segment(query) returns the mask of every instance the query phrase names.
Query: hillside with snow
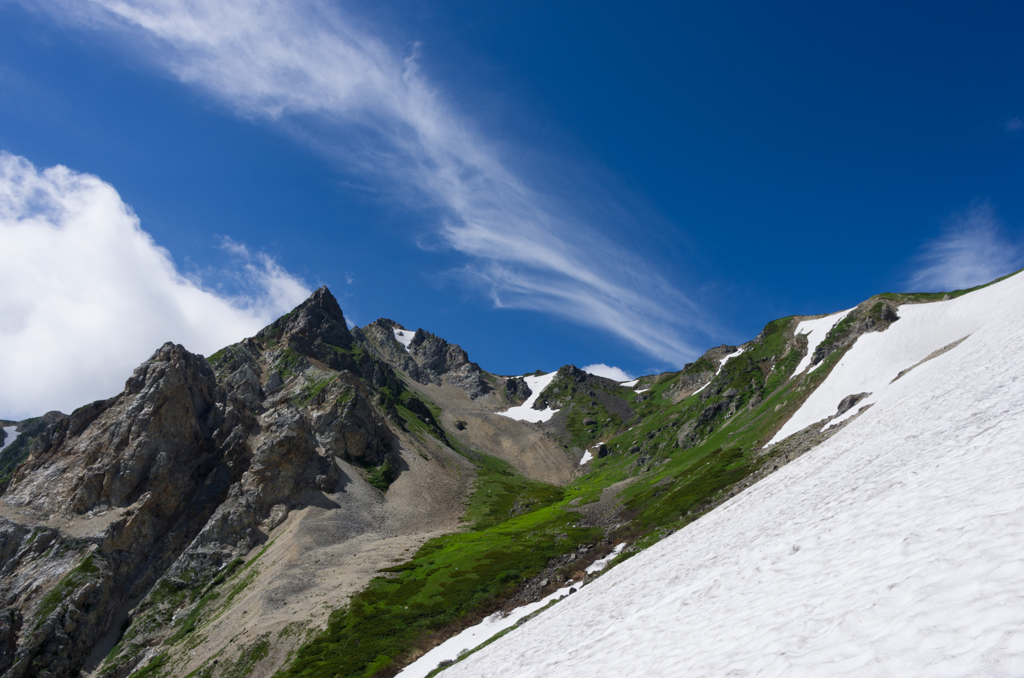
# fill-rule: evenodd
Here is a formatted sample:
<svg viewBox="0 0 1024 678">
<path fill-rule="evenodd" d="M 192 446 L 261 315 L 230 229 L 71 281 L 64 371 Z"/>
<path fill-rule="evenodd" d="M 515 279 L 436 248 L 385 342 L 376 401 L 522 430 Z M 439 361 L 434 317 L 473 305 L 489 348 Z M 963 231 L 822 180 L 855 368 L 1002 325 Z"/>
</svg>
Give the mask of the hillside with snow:
<svg viewBox="0 0 1024 678">
<path fill-rule="evenodd" d="M 0 425 L 0 597 L 10 614 L 0 619 L 0 673 L 4 678 L 147 675 L 151 678 L 257 676 L 284 678 L 461 676 L 1024 675 L 1024 567 L 1019 556 L 1024 530 L 1024 412 L 1024 276 L 1016 275 L 979 289 L 941 294 L 879 294 L 838 313 L 773 319 L 749 342 L 713 347 L 681 370 L 620 381 L 570 365 L 525 376 L 503 376 L 481 369 L 460 346 L 421 328 L 413 332 L 386 318 L 352 329 L 326 287 L 252 337 L 205 357 L 168 343 L 137 368 L 121 394 L 74 410 Z"/>
<path fill-rule="evenodd" d="M 870 407 L 827 441 L 679 531 L 618 566 L 541 615 L 445 671 L 444 676 L 588 677 L 592 676 L 1024 676 L 1024 408 L 1024 278 L 1018 275 L 950 301 L 899 306 L 900 319 L 886 331 L 862 335 L 774 439 L 779 439 L 835 412 L 840 398 L 868 390 Z"/>
</svg>

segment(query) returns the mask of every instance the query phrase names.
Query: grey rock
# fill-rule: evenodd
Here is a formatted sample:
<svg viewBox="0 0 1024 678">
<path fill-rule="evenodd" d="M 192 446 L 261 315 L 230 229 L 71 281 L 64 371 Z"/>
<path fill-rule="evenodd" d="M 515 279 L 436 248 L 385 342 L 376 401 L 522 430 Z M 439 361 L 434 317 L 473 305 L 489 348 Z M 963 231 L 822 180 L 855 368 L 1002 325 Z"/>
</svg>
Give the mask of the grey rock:
<svg viewBox="0 0 1024 678">
<path fill-rule="evenodd" d="M 866 397 L 871 394 L 865 391 L 864 393 L 852 394 L 845 397 L 838 405 L 837 416 L 845 413 Z"/>
</svg>

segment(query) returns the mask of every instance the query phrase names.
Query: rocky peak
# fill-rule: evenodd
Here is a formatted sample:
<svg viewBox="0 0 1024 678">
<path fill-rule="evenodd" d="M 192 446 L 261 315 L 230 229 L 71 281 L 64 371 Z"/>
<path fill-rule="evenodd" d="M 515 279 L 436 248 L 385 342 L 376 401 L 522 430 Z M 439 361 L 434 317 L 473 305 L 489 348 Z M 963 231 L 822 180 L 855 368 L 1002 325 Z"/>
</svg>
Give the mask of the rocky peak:
<svg viewBox="0 0 1024 678">
<path fill-rule="evenodd" d="M 352 337 L 339 304 L 328 288 L 324 286 L 315 291 L 310 297 L 293 310 L 256 334 L 256 339 L 266 343 L 283 341 L 300 353 L 307 355 L 316 355 L 316 346 L 324 344 L 347 348 L 351 345 Z"/>
<path fill-rule="evenodd" d="M 459 346 L 421 328 L 416 331 L 406 350 L 394 337 L 394 329 L 407 329 L 393 320 L 382 318 L 354 331 L 353 335 L 371 351 L 393 366 L 404 371 L 414 380 L 423 384 L 433 383 L 439 385 L 446 382 L 466 391 L 474 399 L 488 392 L 491 388 L 479 366 L 470 360 L 466 351 Z"/>
</svg>

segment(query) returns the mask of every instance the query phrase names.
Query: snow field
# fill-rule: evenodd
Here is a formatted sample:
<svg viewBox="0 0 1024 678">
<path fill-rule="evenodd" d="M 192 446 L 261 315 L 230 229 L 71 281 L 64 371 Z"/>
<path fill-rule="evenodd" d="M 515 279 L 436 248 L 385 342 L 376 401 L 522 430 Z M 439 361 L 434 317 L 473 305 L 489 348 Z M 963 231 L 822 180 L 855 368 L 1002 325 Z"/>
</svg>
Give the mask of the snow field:
<svg viewBox="0 0 1024 678">
<path fill-rule="evenodd" d="M 474 649 L 500 632 L 514 625 L 521 619 L 537 611 L 554 601 L 561 600 L 569 595 L 571 589 L 581 590 L 582 583 L 569 581 L 566 585 L 538 601 L 521 606 L 504 616 L 499 613 L 491 615 L 478 624 L 468 628 L 426 653 L 399 673 L 404 678 L 425 678 L 440 662 L 455 660 L 463 652 Z M 621 543 L 607 556 L 592 563 L 585 571 L 589 575 L 603 570 L 625 547 L 625 543 Z"/>
<path fill-rule="evenodd" d="M 415 335 L 415 331 L 395 329 L 393 329 L 394 335 L 397 341 L 408 351 L 411 342 Z"/>
<path fill-rule="evenodd" d="M 819 447 L 786 466 L 682 530 L 621 565 L 560 604 L 443 673 L 446 678 L 469 676 L 563 677 L 598 676 L 1023 676 L 1024 664 L 1024 412 L 1024 297 L 1016 282 L 955 307 L 930 320 L 957 325 L 930 329 L 958 340 L 967 326 L 968 306 L 1000 303 L 960 346 L 916 368 L 878 395 L 875 406 Z M 904 323 L 911 328 L 924 306 L 909 311 L 881 337 Z"/>
<path fill-rule="evenodd" d="M 899 319 L 883 332 L 871 332 L 861 336 L 822 383 L 768 444 L 776 443 L 812 424 L 836 413 L 840 401 L 848 395 L 868 392 L 872 394 L 842 416 L 829 424 L 837 423 L 855 414 L 863 406 L 877 401 L 901 371 L 912 367 L 936 351 L 971 334 L 991 320 L 1020 305 L 1024 297 L 1024 275 L 1017 275 L 990 286 L 951 300 L 924 304 L 905 304 L 898 308 Z"/>
<path fill-rule="evenodd" d="M 802 321 L 798 324 L 794 334 L 796 335 L 803 334 L 807 335 L 808 343 L 808 351 L 796 368 L 793 375 L 799 375 L 809 366 L 815 350 L 825 338 L 830 330 L 848 315 L 853 309 L 846 310 L 817 319 Z"/>
<path fill-rule="evenodd" d="M 558 411 L 549 407 L 543 410 L 532 409 L 542 391 L 554 380 L 557 371 L 539 376 L 527 376 L 523 377 L 531 391 L 531 395 L 523 404 L 497 414 L 516 420 L 536 423 L 548 421 Z"/>
</svg>

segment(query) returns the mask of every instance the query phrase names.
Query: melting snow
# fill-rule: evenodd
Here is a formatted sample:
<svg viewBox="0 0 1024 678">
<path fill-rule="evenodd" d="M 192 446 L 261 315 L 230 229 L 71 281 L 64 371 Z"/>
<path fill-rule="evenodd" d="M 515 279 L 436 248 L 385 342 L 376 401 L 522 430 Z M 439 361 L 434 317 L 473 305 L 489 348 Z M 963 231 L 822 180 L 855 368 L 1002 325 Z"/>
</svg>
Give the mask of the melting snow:
<svg viewBox="0 0 1024 678">
<path fill-rule="evenodd" d="M 861 338 L 881 363 L 858 362 L 886 384 L 874 407 L 827 441 L 688 526 L 627 561 L 571 597 L 445 672 L 444 677 L 497 675 L 552 678 L 588 676 L 1022 676 L 1024 670 L 1024 418 L 1024 274 L 942 305 L 903 307 L 900 320 L 885 332 Z M 902 322 L 904 336 L 922 342 L 899 361 L 877 348 L 884 343 L 892 347 Z M 968 340 L 887 385 L 897 371 L 972 331 Z"/>
<path fill-rule="evenodd" d="M 813 320 L 806 320 L 799 323 L 795 331 L 796 335 L 803 334 L 807 336 L 808 344 L 807 354 L 802 359 L 795 370 L 794 375 L 801 374 L 810 364 L 814 352 L 827 335 L 830 330 L 850 313 L 853 308 Z"/>
<path fill-rule="evenodd" d="M 631 388 L 635 387 L 638 382 L 639 382 L 639 378 L 630 381 L 622 382 L 619 384 L 624 387 Z"/>
<path fill-rule="evenodd" d="M 468 628 L 428 652 L 397 674 L 405 678 L 425 678 L 440 662 L 455 660 L 463 652 L 474 649 L 501 631 L 512 626 L 521 619 L 541 609 L 553 601 L 562 599 L 570 595 L 570 589 L 581 590 L 582 584 L 573 581 L 539 601 L 518 607 L 506 615 L 495 613 L 476 625 Z M 602 570 L 622 551 L 626 544 L 620 542 L 610 555 L 596 561 L 585 569 L 588 574 L 593 574 Z M 499 671 L 496 675 L 509 675 Z"/>
<path fill-rule="evenodd" d="M 557 371 L 540 376 L 525 376 L 524 379 L 531 391 L 529 398 L 521 405 L 497 414 L 517 420 L 537 423 L 548 421 L 558 411 L 549 407 L 544 410 L 534 410 L 533 406 L 542 391 L 554 380 Z"/>
<path fill-rule="evenodd" d="M 415 331 L 397 329 L 393 329 L 394 335 L 397 341 L 408 351 L 411 342 L 415 335 Z"/>
<path fill-rule="evenodd" d="M 19 434 L 16 426 L 6 426 L 8 427 L 3 427 L 3 429 L 7 435 L 2 445 L 0 445 L 0 451 L 1 451 L 13 443 Z"/>
<path fill-rule="evenodd" d="M 709 382 L 690 395 L 696 395 L 705 389 L 720 373 L 725 365 L 729 360 L 738 356 L 744 352 L 745 348 L 739 348 L 737 351 L 724 357 L 721 361 L 715 374 Z"/>
<path fill-rule="evenodd" d="M 592 460 L 593 456 L 588 449 L 584 454 L 579 463 L 581 466 Z"/>
<path fill-rule="evenodd" d="M 624 542 L 617 545 L 609 555 L 595 561 L 584 570 L 588 574 L 592 574 L 603 570 L 613 559 L 619 555 L 626 545 Z"/>
<path fill-rule="evenodd" d="M 864 405 L 877 402 L 900 372 L 912 367 L 936 351 L 975 332 L 987 322 L 999 317 L 1024 298 L 1024 275 L 1016 275 L 1001 282 L 952 300 L 922 304 L 905 304 L 898 308 L 899 319 L 884 331 L 864 334 L 844 356 L 825 380 L 769 443 L 775 443 L 815 422 L 836 414 L 840 401 L 850 394 L 872 393 L 832 424 L 854 415 Z"/>
</svg>

